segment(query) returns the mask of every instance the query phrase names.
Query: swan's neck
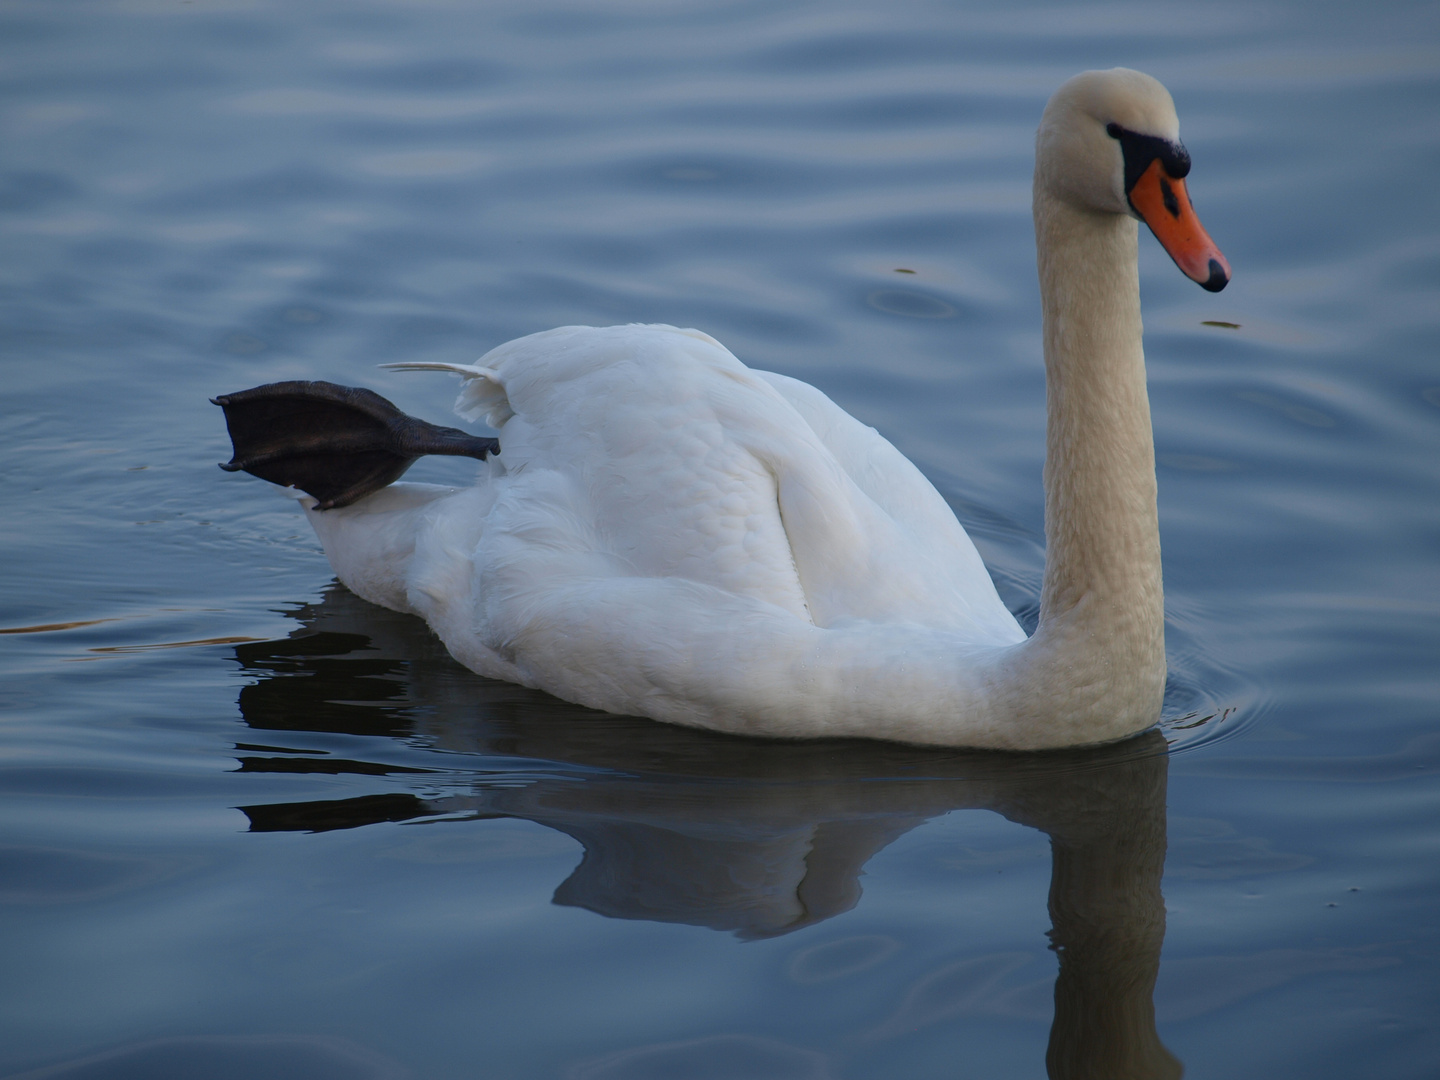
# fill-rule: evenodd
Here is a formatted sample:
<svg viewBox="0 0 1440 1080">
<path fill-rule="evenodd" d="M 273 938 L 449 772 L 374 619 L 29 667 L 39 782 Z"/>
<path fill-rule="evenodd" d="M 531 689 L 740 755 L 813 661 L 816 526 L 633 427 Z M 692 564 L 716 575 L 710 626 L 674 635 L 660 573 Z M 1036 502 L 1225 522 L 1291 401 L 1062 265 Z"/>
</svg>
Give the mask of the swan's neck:
<svg viewBox="0 0 1440 1080">
<path fill-rule="evenodd" d="M 1162 584 L 1153 443 L 1143 355 L 1136 248 L 1138 223 L 1126 216 L 1082 211 L 1053 197 L 1038 183 L 1035 208 L 1047 380 L 1047 450 L 1044 474 L 1047 553 L 1038 630 L 1026 650 L 1063 726 L 1067 720 L 1095 727 L 1095 739 L 1117 737 L 1157 720 L 1165 678 Z"/>
</svg>

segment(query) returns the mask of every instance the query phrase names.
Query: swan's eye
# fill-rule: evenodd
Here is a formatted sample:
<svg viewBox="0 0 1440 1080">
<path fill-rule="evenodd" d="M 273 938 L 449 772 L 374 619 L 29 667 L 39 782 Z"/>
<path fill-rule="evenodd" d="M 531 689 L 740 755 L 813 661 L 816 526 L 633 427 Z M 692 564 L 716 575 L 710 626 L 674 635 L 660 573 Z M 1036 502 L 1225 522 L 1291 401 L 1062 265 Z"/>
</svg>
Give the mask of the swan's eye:
<svg viewBox="0 0 1440 1080">
<path fill-rule="evenodd" d="M 1114 122 L 1106 124 L 1107 133 L 1120 142 L 1125 166 L 1125 189 L 1127 196 L 1136 182 L 1154 160 L 1159 159 L 1167 175 L 1174 179 L 1181 179 L 1188 175 L 1191 165 L 1190 156 L 1183 145 L 1158 136 L 1137 134 Z"/>
</svg>

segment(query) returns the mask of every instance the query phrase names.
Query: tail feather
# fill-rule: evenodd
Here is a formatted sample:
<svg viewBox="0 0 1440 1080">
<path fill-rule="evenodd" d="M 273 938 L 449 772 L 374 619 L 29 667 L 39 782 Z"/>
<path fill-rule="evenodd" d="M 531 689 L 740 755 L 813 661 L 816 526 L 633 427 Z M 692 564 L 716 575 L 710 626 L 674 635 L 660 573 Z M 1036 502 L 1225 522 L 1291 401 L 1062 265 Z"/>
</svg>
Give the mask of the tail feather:
<svg viewBox="0 0 1440 1080">
<path fill-rule="evenodd" d="M 444 371 L 460 375 L 466 379 L 481 378 L 499 379 L 497 373 L 491 369 L 473 365 L 442 362 L 416 362 L 394 362 L 377 365 L 382 369 L 402 371 Z"/>
<path fill-rule="evenodd" d="M 453 407 L 456 414 L 468 420 L 482 419 L 491 427 L 498 430 L 514 413 L 499 374 L 492 369 L 481 366 L 441 362 L 417 362 L 386 363 L 379 366 L 385 369 L 400 371 L 440 371 L 460 375 L 464 381 L 461 391 Z"/>
</svg>

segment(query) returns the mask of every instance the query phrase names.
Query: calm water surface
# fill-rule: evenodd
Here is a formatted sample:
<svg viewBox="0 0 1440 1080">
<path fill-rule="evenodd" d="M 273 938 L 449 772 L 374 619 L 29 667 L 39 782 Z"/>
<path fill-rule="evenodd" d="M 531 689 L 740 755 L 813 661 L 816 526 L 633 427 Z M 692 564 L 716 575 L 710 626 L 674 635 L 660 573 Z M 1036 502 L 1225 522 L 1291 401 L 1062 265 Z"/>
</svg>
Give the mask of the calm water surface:
<svg viewBox="0 0 1440 1080">
<path fill-rule="evenodd" d="M 1425 2 L 1221 4 L 462 2 L 171 0 L 61 4 L 15 0 L 0 7 L 3 582 L 0 609 L 0 1074 L 64 1078 L 341 1077 L 769 1080 L 962 1077 L 1430 1077 L 1440 1074 L 1440 357 L 1440 8 Z M 507 338 L 560 324 L 660 321 L 710 330 L 748 363 L 810 380 L 900 445 L 953 501 L 1020 619 L 1034 622 L 1042 562 L 1043 387 L 1029 202 L 1032 133 L 1047 95 L 1075 70 L 1120 63 L 1152 71 L 1177 97 L 1200 213 L 1237 272 L 1223 295 L 1202 293 L 1144 236 L 1141 264 L 1159 467 L 1172 681 L 1160 732 L 1099 752 L 1016 758 L 865 745 L 751 743 L 596 714 L 466 673 L 412 620 L 365 605 L 338 587 L 295 505 L 262 483 L 214 469 L 230 452 L 211 395 L 278 379 L 317 378 L 372 386 L 409 411 L 446 423 L 450 384 L 375 370 L 390 360 L 468 361 Z M 414 476 L 464 482 L 464 462 L 425 461 Z"/>
</svg>

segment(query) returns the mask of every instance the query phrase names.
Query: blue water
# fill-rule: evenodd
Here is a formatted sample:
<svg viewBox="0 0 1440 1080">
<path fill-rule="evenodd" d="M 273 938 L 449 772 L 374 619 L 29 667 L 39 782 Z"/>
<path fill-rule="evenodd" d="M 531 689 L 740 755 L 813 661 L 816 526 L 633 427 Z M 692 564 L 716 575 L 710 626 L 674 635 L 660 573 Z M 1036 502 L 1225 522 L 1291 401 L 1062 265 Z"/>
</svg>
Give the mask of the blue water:
<svg viewBox="0 0 1440 1080">
<path fill-rule="evenodd" d="M 1440 1067 L 1440 214 L 1440 8 L 1427 3 L 1115 4 L 536 2 L 164 0 L 0 6 L 0 498 L 0 1077 L 345 1077 L 767 1080 L 962 1077 L 1432 1077 Z M 1119 63 L 1152 72 L 1173 90 L 1194 164 L 1189 190 L 1236 277 L 1218 297 L 1197 289 L 1142 235 L 1141 274 L 1157 444 L 1172 678 L 1159 734 L 1103 751 L 1018 759 L 859 744 L 759 744 L 605 716 L 468 674 L 413 620 L 370 607 L 340 589 L 295 505 L 258 481 L 214 469 L 230 452 L 212 395 L 291 377 L 370 385 L 411 413 L 448 423 L 449 384 L 375 370 L 389 360 L 469 361 L 507 338 L 564 323 L 658 321 L 704 328 L 752 365 L 808 379 L 898 444 L 953 502 L 1022 622 L 1035 619 L 1042 551 L 1043 387 L 1029 197 L 1033 129 L 1048 94 L 1074 71 Z M 464 482 L 465 462 L 427 460 L 411 476 Z"/>
</svg>

